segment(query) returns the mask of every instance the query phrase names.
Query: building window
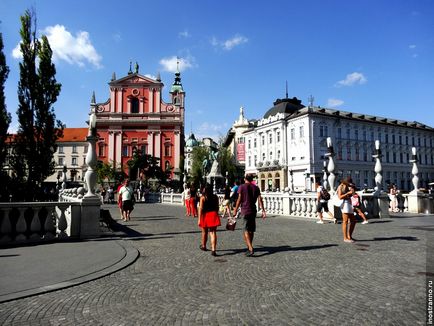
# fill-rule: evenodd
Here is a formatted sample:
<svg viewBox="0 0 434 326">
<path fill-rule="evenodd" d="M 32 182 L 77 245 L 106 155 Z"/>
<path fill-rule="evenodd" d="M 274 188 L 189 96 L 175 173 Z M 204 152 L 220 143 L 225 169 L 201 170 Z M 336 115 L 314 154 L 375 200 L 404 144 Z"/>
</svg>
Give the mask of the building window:
<svg viewBox="0 0 434 326">
<path fill-rule="evenodd" d="M 262 135 L 262 144 L 264 147 L 265 143 L 265 137 L 266 136 Z"/>
<path fill-rule="evenodd" d="M 386 132 L 385 137 L 385 143 L 389 143 L 389 136 Z"/>
<path fill-rule="evenodd" d="M 357 145 L 355 148 L 355 160 L 358 161 L 359 161 L 359 153 L 360 155 L 359 151 L 359 147 Z"/>
<path fill-rule="evenodd" d="M 277 160 L 281 161 L 280 160 L 280 153 L 281 153 L 279 149 L 277 152 Z"/>
<path fill-rule="evenodd" d="M 257 166 L 257 155 L 254 155 L 254 166 Z"/>
<path fill-rule="evenodd" d="M 248 156 L 248 166 L 251 166 L 251 156 Z"/>
<path fill-rule="evenodd" d="M 342 130 L 343 129 L 339 128 L 337 130 L 337 139 L 341 139 L 342 137 Z"/>
<path fill-rule="evenodd" d="M 257 146 L 257 140 L 258 139 L 254 138 L 254 148 L 258 147 Z"/>
<path fill-rule="evenodd" d="M 400 163 L 404 163 L 403 160 L 403 153 L 400 153 Z"/>
<path fill-rule="evenodd" d="M 72 153 L 77 153 L 77 147 L 78 146 L 74 145 L 72 147 Z"/>
<path fill-rule="evenodd" d="M 355 131 L 355 140 L 358 140 L 359 138 L 359 133 L 358 129 L 355 129 L 354 133 Z"/>
<path fill-rule="evenodd" d="M 351 161 L 351 147 L 348 143 L 347 148 L 347 160 L 350 161 Z"/>
<path fill-rule="evenodd" d="M 280 142 L 280 131 L 277 131 L 276 135 L 277 141 L 278 142 Z"/>
<path fill-rule="evenodd" d="M 143 155 L 147 154 L 147 144 L 142 144 L 140 148 L 142 156 Z"/>
<path fill-rule="evenodd" d="M 165 156 L 171 156 L 171 145 L 169 144 L 165 144 Z"/>
<path fill-rule="evenodd" d="M 366 130 L 363 130 L 363 140 L 366 141 L 367 141 L 367 134 Z"/>
<path fill-rule="evenodd" d="M 98 146 L 98 156 L 103 157 L 105 153 L 104 152 L 104 144 L 100 143 Z"/>
<path fill-rule="evenodd" d="M 138 98 L 134 98 L 136 97 L 132 98 L 131 99 L 131 113 L 139 113 L 139 102 Z"/>
<path fill-rule="evenodd" d="M 392 136 L 392 143 L 395 144 L 395 139 L 396 141 L 394 133 Z"/>
<path fill-rule="evenodd" d="M 83 153 L 86 154 L 87 154 L 88 150 L 88 145 L 85 145 L 84 148 Z"/>
<path fill-rule="evenodd" d="M 352 130 L 348 129 L 346 131 L 346 138 L 349 139 L 350 139 L 351 131 Z"/>
<path fill-rule="evenodd" d="M 262 155 L 262 161 L 265 162 L 266 156 L 266 155 L 264 152 Z"/>
<path fill-rule="evenodd" d="M 269 156 L 269 160 L 272 161 L 272 157 L 273 157 L 272 151 L 270 151 Z"/>
<path fill-rule="evenodd" d="M 63 145 L 59 145 L 58 148 L 59 155 L 60 154 L 64 154 L 64 149 Z"/>
<path fill-rule="evenodd" d="M 300 138 L 304 138 L 304 126 L 300 126 L 299 129 Z"/>
<path fill-rule="evenodd" d="M 58 165 L 63 166 L 64 164 L 64 158 L 63 157 L 59 157 L 58 160 Z"/>
<path fill-rule="evenodd" d="M 393 163 L 398 163 L 396 162 L 397 160 L 396 152 L 393 152 Z"/>
<path fill-rule="evenodd" d="M 290 133 L 291 140 L 295 140 L 295 128 L 291 128 Z"/>
<path fill-rule="evenodd" d="M 249 138 L 248 143 L 248 147 L 247 145 L 248 149 L 251 149 L 251 141 Z"/>
<path fill-rule="evenodd" d="M 76 157 L 72 157 L 72 163 L 71 161 L 72 166 L 76 166 L 77 164 L 77 158 Z"/>
<path fill-rule="evenodd" d="M 272 141 L 272 134 L 270 131 L 269 136 L 269 142 L 271 145 Z"/>
<path fill-rule="evenodd" d="M 128 147 L 128 145 L 123 145 L 122 148 L 122 156 L 127 157 L 129 156 Z"/>
</svg>

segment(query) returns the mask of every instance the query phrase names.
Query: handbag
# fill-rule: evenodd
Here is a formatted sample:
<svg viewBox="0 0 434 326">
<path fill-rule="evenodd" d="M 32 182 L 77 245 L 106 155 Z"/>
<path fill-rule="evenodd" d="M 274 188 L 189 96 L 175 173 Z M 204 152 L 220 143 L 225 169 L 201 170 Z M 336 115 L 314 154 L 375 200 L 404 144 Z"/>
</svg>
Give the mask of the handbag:
<svg viewBox="0 0 434 326">
<path fill-rule="evenodd" d="M 233 219 L 228 218 L 226 225 L 226 229 L 230 231 L 234 231 L 236 226 L 236 221 L 237 220 Z"/>
</svg>

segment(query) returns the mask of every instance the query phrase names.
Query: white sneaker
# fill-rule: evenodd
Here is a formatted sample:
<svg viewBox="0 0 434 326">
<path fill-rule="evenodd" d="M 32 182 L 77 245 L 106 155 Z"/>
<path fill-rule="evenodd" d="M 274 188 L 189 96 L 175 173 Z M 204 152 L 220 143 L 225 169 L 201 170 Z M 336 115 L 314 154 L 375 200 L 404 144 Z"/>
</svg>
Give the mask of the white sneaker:
<svg viewBox="0 0 434 326">
<path fill-rule="evenodd" d="M 364 221 L 360 224 L 366 224 L 370 223 L 366 220 L 367 221 Z"/>
<path fill-rule="evenodd" d="M 320 220 L 319 219 L 316 223 L 320 224 L 324 224 L 324 221 Z"/>
</svg>

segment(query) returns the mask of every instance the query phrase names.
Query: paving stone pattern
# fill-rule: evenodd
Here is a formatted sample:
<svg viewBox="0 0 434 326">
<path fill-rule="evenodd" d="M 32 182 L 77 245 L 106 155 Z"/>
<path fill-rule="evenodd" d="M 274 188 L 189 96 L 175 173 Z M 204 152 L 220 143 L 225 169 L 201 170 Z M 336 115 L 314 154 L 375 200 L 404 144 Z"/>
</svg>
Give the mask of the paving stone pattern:
<svg viewBox="0 0 434 326">
<path fill-rule="evenodd" d="M 270 217 L 263 221 L 258 218 L 254 242 L 255 257 L 246 257 L 240 222 L 235 232 L 225 231 L 223 225 L 218 233 L 218 258 L 199 250 L 200 234 L 196 219 L 185 217 L 182 207 L 157 204 L 137 204 L 131 222 L 121 222 L 115 236 L 122 238 L 140 251 L 139 259 L 127 268 L 103 278 L 63 290 L 0 304 L 0 324 L 5 325 L 421 325 L 425 324 L 426 238 L 433 232 L 431 227 L 415 227 L 410 219 L 396 218 L 371 221 L 368 225 L 357 225 L 354 237 L 358 240 L 354 245 L 342 242 L 341 225 L 328 224 L 320 225 L 313 221 L 284 217 Z M 119 219 L 119 212 L 115 206 L 108 207 L 115 218 Z"/>
</svg>

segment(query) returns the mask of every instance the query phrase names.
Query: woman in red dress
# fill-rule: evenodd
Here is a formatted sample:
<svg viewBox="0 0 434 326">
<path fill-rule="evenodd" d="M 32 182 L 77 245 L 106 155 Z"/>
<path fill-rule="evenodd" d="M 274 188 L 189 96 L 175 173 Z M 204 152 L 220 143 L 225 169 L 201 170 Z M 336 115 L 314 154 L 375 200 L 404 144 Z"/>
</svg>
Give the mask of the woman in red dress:
<svg viewBox="0 0 434 326">
<path fill-rule="evenodd" d="M 217 227 L 221 225 L 220 218 L 218 213 L 219 209 L 219 201 L 217 195 L 213 194 L 213 190 L 211 185 L 207 184 L 202 193 L 199 204 L 198 225 L 202 230 L 200 250 L 207 251 L 206 246 L 209 233 L 211 240 L 211 255 L 216 256 L 217 235 L 216 233 Z"/>
</svg>

